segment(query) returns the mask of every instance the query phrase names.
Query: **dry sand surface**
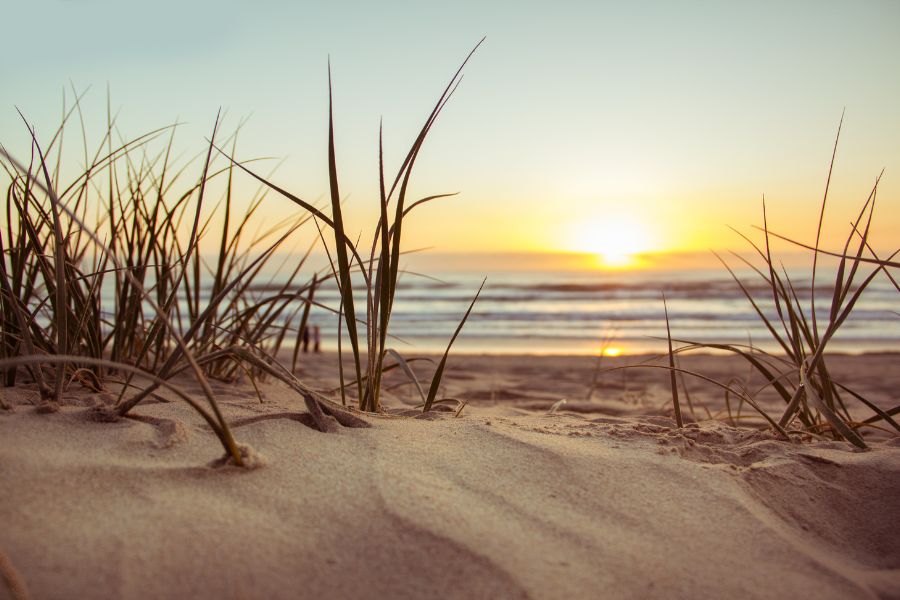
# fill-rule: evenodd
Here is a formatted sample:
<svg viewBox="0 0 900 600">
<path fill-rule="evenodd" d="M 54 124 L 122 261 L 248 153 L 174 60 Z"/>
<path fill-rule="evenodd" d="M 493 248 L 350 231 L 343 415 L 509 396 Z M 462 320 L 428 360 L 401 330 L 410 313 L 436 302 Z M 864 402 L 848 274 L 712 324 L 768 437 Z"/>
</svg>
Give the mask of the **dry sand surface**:
<svg viewBox="0 0 900 600">
<path fill-rule="evenodd" d="M 0 415 L 0 572 L 32 598 L 900 598 L 900 441 L 874 429 L 871 451 L 857 451 L 847 444 L 827 441 L 783 442 L 768 432 L 732 427 L 720 391 L 688 381 L 696 421 L 679 430 L 671 419 L 664 371 L 605 372 L 589 394 L 595 363 L 588 357 L 452 357 L 444 395 L 469 401 L 462 413 L 434 412 L 427 418 L 411 418 L 416 393 L 398 371 L 387 377 L 389 415 L 367 417 L 372 427 L 325 434 L 278 414 L 304 412 L 302 400 L 281 385 L 264 384 L 262 404 L 248 385 L 213 384 L 228 417 L 249 420 L 234 435 L 261 455 L 264 465 L 253 470 L 210 466 L 222 453 L 214 436 L 185 403 L 153 400 L 136 408 L 135 418 L 105 424 L 91 420 L 85 407 L 97 398 L 73 388 L 59 413 L 38 414 L 31 405 L 36 393 L 26 387 L 0 390 L 6 408 Z M 833 375 L 884 407 L 896 406 L 900 379 L 897 354 L 832 358 Z M 746 368 L 731 358 L 710 356 L 687 359 L 683 365 L 723 379 L 746 376 Z M 299 376 L 321 388 L 334 385 L 334 356 L 309 356 Z M 749 425 L 747 406 L 730 416 Z M 551 415 L 547 410 L 562 397 L 569 401 Z M 0 582 L 0 599 L 17 594 Z"/>
</svg>

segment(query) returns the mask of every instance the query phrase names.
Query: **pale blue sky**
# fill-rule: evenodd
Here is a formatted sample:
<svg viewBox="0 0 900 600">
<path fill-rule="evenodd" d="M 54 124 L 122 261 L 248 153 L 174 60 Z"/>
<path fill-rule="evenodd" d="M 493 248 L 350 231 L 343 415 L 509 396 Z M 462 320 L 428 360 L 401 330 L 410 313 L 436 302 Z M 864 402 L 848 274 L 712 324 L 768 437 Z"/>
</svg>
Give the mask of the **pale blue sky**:
<svg viewBox="0 0 900 600">
<path fill-rule="evenodd" d="M 572 216 L 592 222 L 617 214 L 647 219 L 659 248 L 719 247 L 733 239 L 724 226 L 758 223 L 759 197 L 766 192 L 776 221 L 792 228 L 820 198 L 834 135 L 842 109 L 848 109 L 835 178 L 835 219 L 841 227 L 882 167 L 887 169 L 882 192 L 882 239 L 900 239 L 900 2 L 337 2 L 321 3 L 250 1 L 132 3 L 97 0 L 5 2 L 0 71 L 0 128 L 3 143 L 14 152 L 27 150 L 25 134 L 13 107 L 19 106 L 44 134 L 58 122 L 62 86 L 92 87 L 84 104 L 99 134 L 105 108 L 105 85 L 110 84 L 121 129 L 131 136 L 179 118 L 188 123 L 179 135 L 184 150 L 200 151 L 219 106 L 229 111 L 227 125 L 253 115 L 242 133 L 240 155 L 289 157 L 275 179 L 306 198 L 325 193 L 326 63 L 330 54 L 335 82 L 338 155 L 344 191 L 352 194 L 347 206 L 366 218 L 374 207 L 377 121 L 384 116 L 389 161 L 394 165 L 461 59 L 483 35 L 488 35 L 427 146 L 415 182 L 420 193 L 462 191 L 460 197 L 425 211 L 410 230 L 410 244 L 433 244 L 443 249 L 573 249 Z M 272 201 L 272 215 L 284 214 L 290 205 Z"/>
</svg>

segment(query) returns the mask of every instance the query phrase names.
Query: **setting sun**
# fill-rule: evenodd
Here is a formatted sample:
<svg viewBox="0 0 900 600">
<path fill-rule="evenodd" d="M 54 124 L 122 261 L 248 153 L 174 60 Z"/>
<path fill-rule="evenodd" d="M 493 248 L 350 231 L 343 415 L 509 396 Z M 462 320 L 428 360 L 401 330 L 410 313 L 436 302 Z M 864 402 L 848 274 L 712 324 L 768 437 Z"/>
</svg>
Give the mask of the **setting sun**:
<svg viewBox="0 0 900 600">
<path fill-rule="evenodd" d="M 625 216 L 613 216 L 579 224 L 572 229 L 571 248 L 576 251 L 590 253 L 596 255 L 599 265 L 606 268 L 627 268 L 639 265 L 639 255 L 653 250 L 655 245 L 647 226 L 633 217 Z"/>
</svg>

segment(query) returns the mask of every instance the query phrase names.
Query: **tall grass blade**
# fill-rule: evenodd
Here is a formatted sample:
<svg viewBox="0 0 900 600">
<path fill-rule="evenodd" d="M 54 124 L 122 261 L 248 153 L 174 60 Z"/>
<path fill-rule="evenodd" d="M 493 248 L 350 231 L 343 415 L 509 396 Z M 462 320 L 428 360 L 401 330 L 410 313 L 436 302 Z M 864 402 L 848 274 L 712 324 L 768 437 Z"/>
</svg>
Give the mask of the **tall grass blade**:
<svg viewBox="0 0 900 600">
<path fill-rule="evenodd" d="M 845 113 L 845 109 L 842 113 L 836 135 L 831 159 L 828 172 L 823 199 L 821 205 L 817 227 L 813 258 L 811 278 L 811 293 L 810 298 L 811 316 L 813 328 L 813 336 L 817 345 L 819 341 L 818 324 L 818 320 L 815 302 L 816 280 L 820 241 L 829 189 L 832 176 L 835 159 Z"/>
<path fill-rule="evenodd" d="M 329 61 L 328 73 L 329 103 L 328 154 L 330 192 L 335 245 L 341 289 L 341 300 L 345 317 L 345 321 L 354 361 L 357 389 L 361 409 L 365 409 L 362 382 L 362 372 L 360 358 L 358 333 L 356 326 L 356 319 L 351 276 L 351 268 L 345 243 L 346 237 L 344 232 L 342 210 L 338 182 L 335 152 L 333 117 L 333 103 L 331 70 Z"/>
<path fill-rule="evenodd" d="M 682 428 L 684 425 L 680 407 L 676 375 L 675 355 L 673 349 L 671 333 L 666 301 L 665 294 L 663 294 L 663 300 L 668 342 L 668 355 L 670 370 L 670 385 L 676 422 L 678 428 Z"/>
<path fill-rule="evenodd" d="M 481 293 L 486 282 L 486 277 L 482 282 L 476 294 L 450 340 L 433 376 L 428 394 L 423 408 L 423 412 L 428 412 L 435 401 L 442 378 L 447 359 L 451 348 L 455 340 L 461 331 Z"/>
</svg>

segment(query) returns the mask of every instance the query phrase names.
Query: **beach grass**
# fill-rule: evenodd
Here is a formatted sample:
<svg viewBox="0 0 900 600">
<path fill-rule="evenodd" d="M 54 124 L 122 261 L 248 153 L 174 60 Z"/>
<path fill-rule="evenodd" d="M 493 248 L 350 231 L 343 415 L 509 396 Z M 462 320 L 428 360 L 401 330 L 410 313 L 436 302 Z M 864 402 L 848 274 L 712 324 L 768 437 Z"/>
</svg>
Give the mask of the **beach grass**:
<svg viewBox="0 0 900 600">
<path fill-rule="evenodd" d="M 815 244 L 807 245 L 769 231 L 764 198 L 763 207 L 762 244 L 738 232 L 751 246 L 757 261 L 750 260 L 736 253 L 731 253 L 764 283 L 765 295 L 756 295 L 750 290 L 760 288 L 747 284 L 723 258 L 716 254 L 777 346 L 780 352 L 770 352 L 750 344 L 717 343 L 674 340 L 681 345 L 674 349 L 667 309 L 665 313 L 668 345 L 668 369 L 670 373 L 673 408 L 680 428 L 682 421 L 675 373 L 708 379 L 697 373 L 683 370 L 676 366 L 676 354 L 694 351 L 722 351 L 738 355 L 763 378 L 764 384 L 752 392 L 734 382 L 714 382 L 723 389 L 729 418 L 734 422 L 729 398 L 734 397 L 751 406 L 775 429 L 787 437 L 792 431 L 832 437 L 837 440 L 845 440 L 860 448 L 868 447 L 860 431 L 882 420 L 900 433 L 898 423 L 892 418 L 900 409 L 883 410 L 859 393 L 836 380 L 828 367 L 826 347 L 851 314 L 857 302 L 871 282 L 879 275 L 886 276 L 900 293 L 900 289 L 888 268 L 896 268 L 896 251 L 886 258 L 877 255 L 868 243 L 881 174 L 876 180 L 854 221 L 840 251 L 826 251 L 821 248 L 823 224 L 840 132 L 839 125 L 817 223 Z M 809 298 L 802 298 L 788 272 L 773 254 L 770 241 L 773 237 L 810 250 L 812 254 L 811 286 Z M 837 259 L 836 275 L 828 286 L 832 302 L 825 312 L 816 306 L 817 273 L 820 268 L 820 255 Z M 771 387 L 785 403 L 782 414 L 768 414 L 752 399 Z M 861 403 L 875 414 L 863 420 L 856 420 L 851 415 L 847 405 L 850 400 Z M 775 314 L 767 311 L 767 306 L 773 306 Z"/>
<path fill-rule="evenodd" d="M 92 156 L 85 143 L 82 169 L 67 183 L 62 183 L 64 163 L 61 139 L 71 116 L 80 110 L 80 96 L 46 146 L 42 146 L 32 126 L 23 118 L 32 140 L 31 158 L 27 166 L 2 149 L 2 164 L 10 180 L 6 196 L 6 230 L 0 236 L 0 287 L 3 379 L 6 386 L 15 385 L 22 371 L 37 385 L 44 410 L 56 409 L 66 388 L 76 382 L 96 392 L 113 383 L 121 390 L 113 412 L 122 417 L 161 386 L 175 373 L 191 370 L 207 400 L 208 410 L 191 403 L 218 435 L 229 455 L 240 465 L 242 459 L 209 385 L 208 377 L 231 381 L 242 375 L 263 375 L 256 365 L 219 351 L 237 344 L 263 354 L 276 354 L 284 340 L 284 326 L 273 334 L 273 323 L 299 298 L 309 298 L 318 283 L 315 276 L 303 285 L 292 285 L 303 264 L 297 265 L 287 283 L 273 293 L 256 293 L 270 282 L 259 280 L 262 267 L 287 238 L 303 224 L 302 218 L 241 243 L 247 224 L 265 195 L 256 198 L 236 225 L 230 222 L 232 165 L 213 167 L 215 155 L 210 143 L 199 179 L 175 193 L 172 183 L 182 180 L 183 169 L 173 175 L 170 157 L 175 126 L 163 128 L 114 146 L 112 140 L 117 134 L 112 123 Z M 208 184 L 221 177 L 229 180 L 219 206 L 224 205 L 225 216 L 214 267 L 209 265 L 198 250 L 200 239 L 209 234 L 211 212 L 203 212 Z M 166 133 L 169 141 L 154 155 L 148 146 Z M 203 294 L 201 280 L 209 276 L 213 281 L 211 292 Z M 191 223 L 186 240 L 180 231 L 184 222 Z M 140 378 L 139 392 L 126 396 L 135 386 L 134 377 Z M 212 139 L 220 125 L 217 117 Z"/>
<path fill-rule="evenodd" d="M 375 413 L 381 408 L 381 380 L 388 354 L 401 355 L 397 350 L 388 347 L 388 332 L 399 279 L 402 272 L 400 264 L 404 219 L 415 209 L 429 202 L 454 195 L 449 193 L 432 195 L 411 201 L 407 194 L 414 168 L 429 133 L 460 83 L 463 69 L 485 39 L 481 39 L 469 53 L 444 89 L 421 128 L 392 180 L 386 179 L 382 127 L 378 131 L 379 215 L 368 254 L 345 232 L 335 145 L 333 89 L 330 64 L 328 82 L 329 96 L 328 159 L 330 217 L 311 203 L 284 189 L 237 161 L 232 154 L 219 150 L 235 165 L 265 186 L 296 204 L 315 220 L 332 269 L 332 276 L 337 284 L 340 296 L 338 346 L 341 401 L 346 406 L 349 388 L 356 389 L 357 409 Z M 423 410 L 428 411 L 433 404 L 441 382 L 448 353 L 477 300 L 479 290 L 453 335 L 431 381 Z M 345 384 L 341 322 L 347 335 L 353 360 L 349 386 Z M 362 277 L 365 306 L 361 310 L 354 294 L 354 273 Z M 321 228 L 326 225 L 331 233 L 330 244 Z"/>
<path fill-rule="evenodd" d="M 208 379 L 231 382 L 246 376 L 252 384 L 265 377 L 277 378 L 302 395 L 320 430 L 328 429 L 323 413 L 345 425 L 357 421 L 293 375 L 300 363 L 299 350 L 313 305 L 336 312 L 350 342 L 354 368 L 348 385 L 341 375 L 342 405 L 353 389 L 359 411 L 380 411 L 381 379 L 389 353 L 410 371 L 400 352 L 388 347 L 388 331 L 400 269 L 403 219 L 419 205 L 454 194 L 440 194 L 410 201 L 407 192 L 413 170 L 430 129 L 460 82 L 461 72 L 477 45 L 452 77 L 419 132 L 392 182 L 386 181 L 380 128 L 378 142 L 380 215 L 368 255 L 345 234 L 336 156 L 331 76 L 329 65 L 328 171 L 331 215 L 270 183 L 271 174 L 261 175 L 250 168 L 254 160 L 235 161 L 239 128 L 223 137 L 221 114 L 216 117 L 204 153 L 182 165 L 172 158 L 177 123 L 123 142 L 107 106 L 107 129 L 92 153 L 89 149 L 79 93 L 46 145 L 41 143 L 33 125 L 21 115 L 31 139 L 30 160 L 22 161 L 0 147 L 0 162 L 9 180 L 6 190 L 6 229 L 0 233 L 0 368 L 5 386 L 15 386 L 24 375 L 37 386 L 42 409 L 56 411 L 70 385 L 79 384 L 95 392 L 116 386 L 119 391 L 114 405 L 102 407 L 108 418 L 122 418 L 163 387 L 195 409 L 212 429 L 235 464 L 243 464 L 242 452 L 220 410 Z M 263 276 L 275 255 L 303 225 L 314 221 L 331 263 L 331 272 L 313 272 L 306 263 L 316 239 L 300 259 L 287 266 L 287 277 Z M 272 191 L 304 208 L 294 219 L 251 236 L 249 224 Z M 449 351 L 476 302 L 480 288 L 461 320 L 437 366 L 422 404 L 425 412 L 435 404 Z M 261 184 L 242 214 L 235 214 L 234 180 L 237 173 L 248 173 Z M 77 116 L 84 155 L 74 173 L 61 141 Z M 205 404 L 198 403 L 172 383 L 174 376 L 190 372 L 205 396 Z M 315 301 L 316 290 L 333 278 L 340 295 L 339 307 L 328 307 Z M 364 279 L 365 307 L 359 308 L 354 293 L 354 276 Z M 279 362 L 278 355 L 294 342 L 290 369 Z M 200 175 L 192 181 L 186 173 L 193 162 L 200 162 Z M 201 242 L 218 250 L 212 255 L 200 253 Z M 343 365 L 338 334 L 339 368 Z M 330 230 L 330 245 L 321 227 Z"/>
<path fill-rule="evenodd" d="M 272 174 L 261 174 L 252 160 L 237 160 L 239 126 L 228 137 L 221 133 L 222 119 L 217 115 L 203 153 L 183 165 L 171 158 L 177 123 L 124 142 L 108 108 L 106 133 L 91 153 L 83 123 L 81 94 L 64 111 L 63 121 L 44 145 L 23 115 L 31 140 L 29 161 L 22 161 L 0 147 L 0 163 L 7 174 L 5 231 L 0 231 L 0 368 L 5 386 L 16 386 L 24 376 L 37 387 L 41 409 L 55 411 L 69 386 L 76 384 L 96 392 L 116 385 L 118 399 L 104 409 L 109 418 L 122 418 L 162 387 L 189 403 L 211 428 L 234 463 L 243 464 L 242 452 L 219 408 L 209 380 L 249 379 L 261 401 L 257 380 L 277 378 L 303 397 L 316 428 L 328 432 L 332 418 L 345 427 L 360 423 L 345 407 L 376 414 L 382 409 L 382 375 L 397 368 L 415 385 L 424 412 L 452 399 L 439 399 L 448 356 L 485 286 L 481 283 L 424 388 L 407 358 L 390 344 L 390 324 L 400 276 L 404 219 L 417 207 L 454 194 L 437 194 L 411 200 L 408 191 L 414 168 L 435 122 L 459 86 L 464 68 L 483 40 L 472 49 L 442 91 L 392 179 L 386 176 L 382 127 L 377 136 L 379 214 L 370 247 L 350 237 L 345 229 L 335 135 L 334 95 L 330 64 L 328 71 L 328 206 L 320 207 L 272 183 Z M 667 364 L 653 367 L 667 370 L 676 426 L 683 427 L 682 396 L 694 416 L 684 376 L 699 377 L 723 390 L 729 421 L 739 423 L 743 404 L 752 407 L 768 426 L 789 440 L 794 432 L 825 435 L 865 448 L 864 429 L 881 422 L 900 432 L 895 416 L 900 408 L 884 410 L 831 376 L 825 350 L 874 278 L 883 274 L 900 290 L 888 268 L 897 268 L 896 252 L 885 258 L 877 255 L 868 243 L 879 182 L 872 188 L 839 251 L 823 250 L 821 237 L 840 127 L 820 209 L 815 244 L 807 245 L 770 232 L 763 199 L 762 243 L 750 242 L 756 262 L 735 254 L 764 284 L 765 296 L 757 296 L 724 259 L 720 259 L 780 350 L 772 353 L 749 344 L 697 342 L 673 338 L 665 296 Z M 299 351 L 313 305 L 336 314 L 340 404 L 295 376 L 302 363 Z M 735 379 L 724 383 L 678 366 L 680 353 L 711 350 L 739 355 L 766 383 L 754 391 Z M 776 237 L 812 251 L 812 290 L 806 300 L 770 249 Z M 250 235 L 250 227 L 271 193 L 288 199 L 301 209 L 294 219 Z M 310 222 L 316 231 L 300 258 L 285 266 L 286 276 L 264 275 L 277 253 Z M 838 261 L 828 309 L 816 305 L 817 274 L 822 256 Z M 76 118 L 81 123 L 82 163 L 69 178 L 62 140 Z M 236 209 L 235 179 L 248 174 L 260 187 L 241 213 Z M 198 403 L 171 381 L 185 372 L 198 382 L 206 403 Z M 754 398 L 770 388 L 785 402 L 780 415 L 763 410 Z M 313 271 L 306 262 L 315 244 L 321 243 L 329 263 L 325 270 Z M 339 292 L 338 306 L 329 307 L 316 300 L 316 291 L 331 282 Z M 855 421 L 847 407 L 852 400 L 873 411 L 867 419 Z M 344 339 L 349 340 L 350 370 L 344 373 Z M 211 256 L 200 253 L 201 242 L 217 250 Z M 602 370 L 598 359 L 588 398 Z M 187 174 L 192 163 L 201 166 L 195 180 Z M 286 349 L 291 349 L 289 366 L 278 361 Z"/>
</svg>

